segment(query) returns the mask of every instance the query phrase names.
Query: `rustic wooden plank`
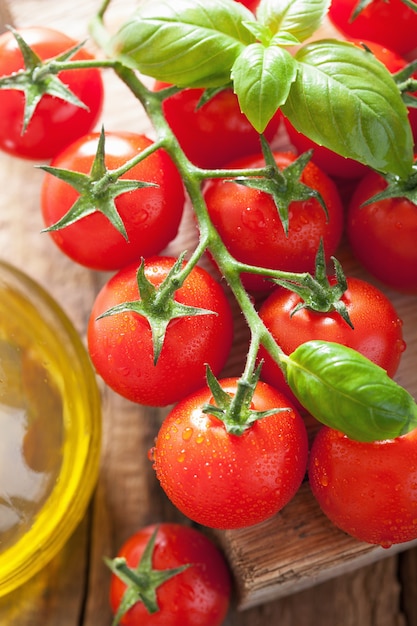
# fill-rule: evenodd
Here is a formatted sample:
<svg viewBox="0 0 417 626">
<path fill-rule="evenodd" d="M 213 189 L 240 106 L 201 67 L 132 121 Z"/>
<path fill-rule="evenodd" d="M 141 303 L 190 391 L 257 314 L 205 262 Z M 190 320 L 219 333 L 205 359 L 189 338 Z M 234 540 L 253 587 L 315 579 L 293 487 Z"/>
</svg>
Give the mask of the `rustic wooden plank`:
<svg viewBox="0 0 417 626">
<path fill-rule="evenodd" d="M 305 589 L 375 562 L 406 548 L 406 545 L 388 550 L 354 541 L 334 527 L 331 522 L 324 518 L 306 483 L 301 488 L 300 492 L 278 515 L 257 527 L 231 531 L 216 534 L 232 565 L 237 583 L 238 603 L 242 610 Z"/>
<path fill-rule="evenodd" d="M 8 5 L 4 3 L 0 3 L 0 32 L 4 32 L 5 28 L 5 26 L 12 23 L 12 17 L 10 9 Z"/>
<path fill-rule="evenodd" d="M 416 596 L 417 574 L 417 549 L 415 548 L 410 550 L 406 551 L 399 555 L 398 562 L 398 576 L 401 587 L 401 597 L 402 609 L 407 620 L 407 626 L 417 626 L 417 611 Z"/>
<path fill-rule="evenodd" d="M 401 608 L 401 591 L 396 577 L 397 561 L 393 556 L 368 567 L 362 568 L 353 573 L 343 575 L 316 586 L 273 602 L 232 615 L 225 626 L 263 626 L 276 624 L 281 626 L 413 626 L 404 620 Z"/>
<path fill-rule="evenodd" d="M 403 626 L 396 569 L 398 561 L 393 550 L 387 551 L 361 544 L 337 530 L 322 516 L 305 483 L 295 499 L 278 516 L 256 528 L 216 534 L 228 557 L 236 580 L 236 601 L 243 614 L 232 609 L 226 626 L 274 623 L 309 626 L 317 623 L 362 626 L 372 624 Z M 59 556 L 37 577 L 21 590 L 0 601 L 0 622 L 29 626 L 95 626 L 99 615 L 101 626 L 112 623 L 107 598 L 109 574 L 102 562 L 103 555 L 113 555 L 128 535 L 143 524 L 164 519 L 182 519 L 161 492 L 145 453 L 151 445 L 165 411 L 139 407 L 122 399 L 102 385 L 104 433 L 100 478 L 90 513 Z M 0 155 L 0 240 L 0 254 L 29 273 L 49 290 L 62 304 L 83 337 L 91 303 L 106 275 L 90 272 L 73 264 L 56 249 L 47 235 L 41 235 L 38 194 L 42 175 L 32 164 Z M 60 28 L 79 39 L 86 35 L 85 25 L 99 3 L 94 0 L 73 0 L 70 13 L 66 4 L 47 0 L 14 0 L 11 6 L 17 24 L 43 23 Z M 153 132 L 124 86 L 109 73 L 104 74 L 109 96 L 102 115 L 106 128 Z M 417 354 L 416 330 L 414 323 L 417 300 L 391 294 L 406 323 L 407 349 L 398 377 L 413 393 L 417 393 L 417 382 L 414 366 Z M 193 236 L 185 223 L 178 240 L 168 248 L 170 252 L 187 246 Z M 112 24 L 117 24 L 127 13 L 125 0 L 116 0 L 111 11 Z M 237 373 L 242 354 L 237 349 L 226 373 Z M 361 274 L 351 259 L 346 258 L 352 273 Z M 288 594 L 292 595 L 256 608 L 250 608 Z M 244 329 L 240 327 L 237 340 L 243 344 Z M 365 564 L 384 557 L 382 561 L 363 569 Z M 411 550 L 409 563 L 415 563 L 415 553 Z M 340 575 L 360 567 L 356 573 Z"/>
</svg>

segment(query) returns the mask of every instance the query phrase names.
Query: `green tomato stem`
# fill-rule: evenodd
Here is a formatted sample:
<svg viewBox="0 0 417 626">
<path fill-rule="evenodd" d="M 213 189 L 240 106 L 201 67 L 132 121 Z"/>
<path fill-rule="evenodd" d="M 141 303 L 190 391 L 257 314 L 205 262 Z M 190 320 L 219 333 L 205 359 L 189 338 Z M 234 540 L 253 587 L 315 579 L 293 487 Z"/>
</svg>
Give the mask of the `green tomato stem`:
<svg viewBox="0 0 417 626">
<path fill-rule="evenodd" d="M 196 166 L 187 158 L 165 118 L 163 111 L 163 101 L 166 96 L 164 90 L 155 92 L 147 88 L 133 70 L 120 63 L 115 63 L 114 70 L 142 105 L 156 132 L 156 144 L 168 153 L 178 169 L 192 205 L 198 223 L 200 235 L 199 242 L 189 261 L 176 276 L 176 282 L 179 287 L 208 248 L 235 298 L 247 322 L 251 336 L 245 367 L 239 382 L 236 394 L 232 401 L 228 417 L 233 424 L 244 427 L 242 421 L 248 413 L 249 394 L 253 392 L 257 369 L 257 356 L 261 343 L 281 368 L 286 366 L 287 358 L 260 318 L 250 297 L 243 285 L 241 278 L 242 271 L 263 275 L 272 279 L 291 280 L 303 283 L 312 278 L 309 274 L 288 272 L 257 267 L 239 262 L 231 255 L 211 221 L 202 191 L 202 181 L 213 178 L 266 177 L 270 176 L 271 165 L 267 163 L 265 167 L 240 170 L 226 169 L 221 170 L 203 169 Z M 98 20 L 94 25 L 99 37 L 103 42 L 102 23 Z"/>
<path fill-rule="evenodd" d="M 97 13 L 97 15 L 98 19 L 102 21 L 108 8 L 111 3 L 111 0 L 104 0 L 101 5 Z"/>
<path fill-rule="evenodd" d="M 113 51 L 111 43 L 111 39 L 105 27 L 104 22 L 105 15 L 111 3 L 111 0 L 103 0 L 96 14 L 90 22 L 89 25 L 89 31 L 94 41 L 98 44 L 99 48 L 105 52 L 111 59 Z"/>
<path fill-rule="evenodd" d="M 201 179 L 231 178 L 234 179 L 244 177 L 268 177 L 271 169 L 268 165 L 263 167 L 256 168 L 228 169 L 217 169 L 213 170 L 209 169 L 204 169 L 200 170 Z"/>
<path fill-rule="evenodd" d="M 415 2 L 412 0 L 402 0 L 402 1 L 406 6 L 412 10 L 412 11 L 417 12 L 417 8 Z"/>
<path fill-rule="evenodd" d="M 100 194 L 101 190 L 107 189 L 109 185 L 114 184 L 120 177 L 146 158 L 158 150 L 164 143 L 160 141 L 156 141 L 139 153 L 134 157 L 126 162 L 121 166 L 112 170 L 107 170 L 105 175 L 100 180 L 95 183 L 95 189 L 97 194 Z"/>
<path fill-rule="evenodd" d="M 44 64 L 33 71 L 33 80 L 40 80 L 45 76 L 52 74 L 55 75 L 62 71 L 86 69 L 96 69 L 101 68 L 106 69 L 110 69 L 114 68 L 115 62 L 111 60 L 85 59 L 87 60 L 61 61 L 56 61 L 54 60 Z"/>
<path fill-rule="evenodd" d="M 335 403 L 345 404 L 348 421 L 363 404 L 363 414 L 373 422 L 376 405 L 383 425 L 390 422 L 393 411 L 402 432 L 417 422 L 417 405 L 406 392 L 389 381 L 369 362 L 359 357 L 355 350 L 350 352 L 351 367 L 339 381 L 338 370 L 332 369 L 335 385 L 329 385 L 327 371 L 330 346 L 335 362 L 344 364 L 346 353 L 337 343 L 334 347 L 325 342 L 306 342 L 290 356 L 285 355 L 260 318 L 254 305 L 241 280 L 241 274 L 245 272 L 259 274 L 282 283 L 294 282 L 300 293 L 314 285 L 320 301 L 327 286 L 323 284 L 321 272 L 316 272 L 315 278 L 306 273 L 295 273 L 256 267 L 239 262 L 230 254 L 210 219 L 202 190 L 202 183 L 208 179 L 231 178 L 242 184 L 269 193 L 274 200 L 284 228 L 288 229 L 288 206 L 292 198 L 287 195 L 286 176 L 291 175 L 291 182 L 299 182 L 302 169 L 311 157 L 309 153 L 300 156 L 285 175 L 276 166 L 269 144 L 261 137 L 262 150 L 266 164 L 264 168 L 209 170 L 196 167 L 186 156 L 165 118 L 163 110 L 163 99 L 179 90 L 174 87 L 155 92 L 147 88 L 133 69 L 116 60 L 107 62 L 142 105 L 156 132 L 156 144 L 168 153 L 176 166 L 189 196 L 199 228 L 200 236 L 199 242 L 188 263 L 181 267 L 179 259 L 170 298 L 208 248 L 238 304 L 248 325 L 251 337 L 245 366 L 234 398 L 224 397 L 218 385 L 208 373 L 207 379 L 216 388 L 220 406 L 206 408 L 206 412 L 214 411 L 222 416 L 233 434 L 241 434 L 252 421 L 263 416 L 251 410 L 251 399 L 261 371 L 257 364 L 259 348 L 262 344 L 284 372 L 291 387 L 307 408 L 311 405 L 311 413 L 326 424 L 327 415 L 321 406 L 323 394 L 327 394 L 330 416 L 334 411 Z M 334 151 L 364 162 L 375 169 L 391 172 L 397 188 L 389 191 L 390 195 L 406 185 L 407 196 L 414 194 L 414 181 L 410 183 L 413 166 L 411 132 L 409 125 L 405 123 L 405 106 L 401 99 L 396 98 L 395 106 L 384 108 L 394 113 L 395 141 L 390 143 L 389 160 L 385 147 L 383 154 L 370 155 L 369 146 L 362 150 L 362 127 L 360 136 L 353 134 L 352 143 L 342 146 L 334 135 L 328 142 Z M 104 26 L 104 17 L 111 0 L 102 0 L 100 9 L 89 27 L 94 39 L 109 58 L 116 56 L 113 43 Z M 328 43 L 318 43 L 300 49 L 296 56 L 299 66 L 320 64 Z M 279 104 L 291 121 L 298 119 L 302 131 L 306 116 L 297 104 L 297 89 L 304 90 L 304 84 L 297 85 L 294 74 L 295 88 L 291 90 L 292 97 Z M 399 96 L 397 86 L 378 74 L 377 68 L 370 63 L 359 76 L 359 86 L 368 87 L 369 71 L 393 98 Z M 336 63 L 342 61 L 353 67 L 356 56 L 345 54 L 346 46 L 333 44 Z M 377 383 L 377 404 L 361 382 L 369 378 Z M 352 374 L 357 374 L 360 369 L 360 383 L 350 387 Z M 299 185 L 301 197 L 314 195 Z M 357 10 L 361 10 L 369 0 L 359 0 Z M 380 391 L 391 384 L 391 396 Z M 239 94 L 237 77 L 233 76 L 235 91 Z M 262 40 L 266 33 L 257 31 L 255 37 Z M 405 73 L 398 76 L 398 82 L 410 77 Z M 399 159 L 398 144 L 404 156 Z M 409 6 L 414 3 L 409 0 L 402 0 Z M 166 292 L 160 294 L 161 299 L 168 296 Z M 311 129 L 306 122 L 306 135 Z M 367 101 L 363 100 L 359 104 L 368 106 Z M 413 416 L 407 422 L 408 412 Z M 317 198 L 325 207 L 319 194 Z M 336 103 L 331 99 L 330 108 Z M 320 95 L 313 89 L 312 94 Z"/>
<path fill-rule="evenodd" d="M 132 70 L 120 64 L 116 66 L 116 72 L 139 100 L 146 111 L 156 131 L 158 138 L 158 144 L 168 152 L 178 169 L 192 204 L 199 225 L 200 241 L 190 261 L 183 270 L 184 279 L 201 257 L 205 249 L 209 249 L 217 265 L 238 303 L 249 326 L 252 337 L 252 341 L 244 376 L 246 378 L 254 371 L 256 354 L 261 342 L 279 364 L 282 356 L 282 351 L 262 322 L 240 278 L 242 270 L 252 271 L 274 277 L 302 280 L 305 275 L 258 268 L 239 263 L 229 252 L 211 221 L 201 189 L 201 181 L 218 171 L 200 169 L 192 164 L 186 156 L 165 119 L 162 109 L 162 99 L 159 92 L 152 92 L 143 84 Z M 260 169 L 249 169 L 248 174 L 260 176 Z M 223 177 L 225 172 L 236 177 L 237 171 L 219 170 Z M 266 168 L 261 168 L 263 173 Z"/>
</svg>

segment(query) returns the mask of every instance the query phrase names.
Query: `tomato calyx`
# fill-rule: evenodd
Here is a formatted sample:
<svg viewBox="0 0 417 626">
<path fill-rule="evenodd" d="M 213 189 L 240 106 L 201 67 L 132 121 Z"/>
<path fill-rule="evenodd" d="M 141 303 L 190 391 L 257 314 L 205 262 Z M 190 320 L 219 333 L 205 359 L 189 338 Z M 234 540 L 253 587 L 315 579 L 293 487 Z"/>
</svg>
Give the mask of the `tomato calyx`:
<svg viewBox="0 0 417 626">
<path fill-rule="evenodd" d="M 301 182 L 300 178 L 304 170 L 312 156 L 313 150 L 306 151 L 284 169 L 282 171 L 277 165 L 272 150 L 266 139 L 261 135 L 262 152 L 266 163 L 265 174 L 263 178 L 256 178 L 236 177 L 235 182 L 251 188 L 257 189 L 270 195 L 274 201 L 286 235 L 288 235 L 289 225 L 289 207 L 292 202 L 297 201 L 305 201 L 311 198 L 317 199 L 321 205 L 327 216 L 327 209 L 324 201 L 319 191 L 308 186 Z"/>
<path fill-rule="evenodd" d="M 383 176 L 387 184 L 386 188 L 365 201 L 361 206 L 365 206 L 378 201 L 396 198 L 405 198 L 413 204 L 417 204 L 417 161 L 415 161 L 410 174 L 405 180 L 395 175 L 389 174 Z"/>
<path fill-rule="evenodd" d="M 89 175 L 83 173 L 46 165 L 38 166 L 43 170 L 72 186 L 80 195 L 64 216 L 54 224 L 46 228 L 41 232 L 56 231 L 62 229 L 87 216 L 97 211 L 102 213 L 127 241 L 128 237 L 125 226 L 116 208 L 115 199 L 122 194 L 146 187 L 156 187 L 156 184 L 132 179 L 120 179 L 120 176 L 157 149 L 159 145 L 153 144 L 143 151 L 137 156 L 115 170 L 108 170 L 105 163 L 105 135 L 103 127 L 100 135 L 96 154 Z"/>
<path fill-rule="evenodd" d="M 133 312 L 145 318 L 149 323 L 152 334 L 154 365 L 156 365 L 162 349 L 168 325 L 173 319 L 201 315 L 216 315 L 216 312 L 206 309 L 182 304 L 174 299 L 175 291 L 180 288 L 188 275 L 192 265 L 188 263 L 188 267 L 183 267 L 183 262 L 186 252 L 180 255 L 159 287 L 155 287 L 147 278 L 145 274 L 145 262 L 143 258 L 136 274 L 140 300 L 125 302 L 112 307 L 100 315 L 97 319 L 128 312 Z"/>
<path fill-rule="evenodd" d="M 240 436 L 258 420 L 281 412 L 291 410 L 288 408 L 275 408 L 264 411 L 260 411 L 253 408 L 252 401 L 255 392 L 256 386 L 259 380 L 262 362 L 250 376 L 242 376 L 237 383 L 236 393 L 232 396 L 223 389 L 209 367 L 207 365 L 206 372 L 207 382 L 216 404 L 209 403 L 204 405 L 202 409 L 203 413 L 212 415 L 218 419 L 224 424 L 226 431 L 230 434 Z"/>
<path fill-rule="evenodd" d="M 417 12 L 417 8 L 414 1 L 412 0 L 402 0 L 403 3 L 408 7 L 415 12 Z"/>
<path fill-rule="evenodd" d="M 121 601 L 117 612 L 113 621 L 113 626 L 119 624 L 122 617 L 138 602 L 142 602 L 150 614 L 158 612 L 159 608 L 156 592 L 159 586 L 191 566 L 191 564 L 186 564 L 172 569 L 160 570 L 153 569 L 152 564 L 152 560 L 158 528 L 157 526 L 151 536 L 146 546 L 138 565 L 134 568 L 128 567 L 125 557 L 117 557 L 113 559 L 104 558 L 105 562 L 115 576 L 119 577 L 126 585 L 126 589 Z"/>
<path fill-rule="evenodd" d="M 273 282 L 291 291 L 296 293 L 302 298 L 302 302 L 298 303 L 291 311 L 291 316 L 301 309 L 306 308 L 317 312 L 324 313 L 335 311 L 340 314 L 344 321 L 353 329 L 353 325 L 348 312 L 345 302 L 341 299 L 347 288 L 347 282 L 341 263 L 334 257 L 332 257 L 334 272 L 335 282 L 331 285 L 327 273 L 323 242 L 321 239 L 316 257 L 314 278 L 310 273 L 294 275 L 294 278 L 274 278 Z"/>
<path fill-rule="evenodd" d="M 10 75 L 0 78 L 0 89 L 9 90 L 18 90 L 24 92 L 25 102 L 22 135 L 24 134 L 31 120 L 40 101 L 44 95 L 49 95 L 60 99 L 81 108 L 88 109 L 87 105 L 78 98 L 56 75 L 62 68 L 53 70 L 53 64 L 57 62 L 60 64 L 70 59 L 83 47 L 84 41 L 59 55 L 46 61 L 42 60 L 26 42 L 18 31 L 9 26 L 9 29 L 15 38 L 23 57 L 25 68 Z"/>
<path fill-rule="evenodd" d="M 353 22 L 362 12 L 365 8 L 371 4 L 372 4 L 373 0 L 359 0 L 355 6 L 350 17 L 350 22 Z"/>
</svg>

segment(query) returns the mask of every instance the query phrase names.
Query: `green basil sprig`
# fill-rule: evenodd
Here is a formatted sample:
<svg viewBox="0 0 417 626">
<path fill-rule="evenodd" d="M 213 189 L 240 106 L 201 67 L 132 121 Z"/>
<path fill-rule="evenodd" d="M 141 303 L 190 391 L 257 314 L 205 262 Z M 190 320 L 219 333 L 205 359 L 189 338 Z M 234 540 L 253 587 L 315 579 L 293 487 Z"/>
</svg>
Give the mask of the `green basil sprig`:
<svg viewBox="0 0 417 626">
<path fill-rule="evenodd" d="M 124 64 L 154 78 L 182 87 L 233 87 L 242 110 L 257 131 L 262 134 L 278 107 L 282 109 L 295 128 L 318 143 L 348 158 L 354 159 L 382 173 L 390 173 L 406 180 L 413 163 L 413 138 L 401 92 L 390 72 L 369 52 L 350 43 L 333 40 L 321 40 L 300 46 L 318 29 L 328 9 L 331 0 L 261 0 L 255 15 L 240 3 L 233 0 L 210 0 L 209 9 L 205 0 L 154 0 L 144 3 L 120 29 L 113 39 L 114 56 Z"/>
<path fill-rule="evenodd" d="M 284 362 L 287 380 L 294 394 L 306 409 L 321 423 L 341 431 L 352 439 L 365 442 L 391 439 L 406 434 L 417 427 L 417 405 L 410 393 L 389 377 L 385 371 L 354 350 L 339 344 L 325 341 L 313 340 L 300 345 Z"/>
<path fill-rule="evenodd" d="M 156 79 L 171 83 L 181 87 L 215 87 L 230 83 L 230 70 L 236 58 L 245 46 L 255 42 L 255 38 L 244 25 L 245 20 L 250 20 L 253 14 L 241 4 L 232 0 L 210 0 L 209 9 L 205 0 L 162 0 L 143 4 L 121 28 L 114 41 L 116 54 L 126 64 Z"/>
<path fill-rule="evenodd" d="M 413 161 L 413 152 L 409 134 L 407 108 L 400 106 L 398 99 L 400 92 L 385 66 L 370 53 L 350 43 L 329 39 L 311 43 L 299 50 L 295 56 L 298 63 L 297 79 L 292 83 L 289 96 L 282 108 L 283 112 L 297 129 L 320 145 L 324 145 L 343 156 L 355 159 L 381 172 L 391 172 L 405 178 L 410 174 Z"/>
</svg>

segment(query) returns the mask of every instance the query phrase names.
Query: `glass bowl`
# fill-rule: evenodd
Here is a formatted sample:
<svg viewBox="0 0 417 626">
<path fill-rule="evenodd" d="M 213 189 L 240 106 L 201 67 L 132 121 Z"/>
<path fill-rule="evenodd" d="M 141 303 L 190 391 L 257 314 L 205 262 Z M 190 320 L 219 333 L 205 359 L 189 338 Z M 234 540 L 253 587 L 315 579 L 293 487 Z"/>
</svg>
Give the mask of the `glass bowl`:
<svg viewBox="0 0 417 626">
<path fill-rule="evenodd" d="M 0 260 L 0 556 L 0 596 L 5 595 L 29 579 L 59 552 L 84 515 L 97 480 L 100 456 L 101 428 L 100 396 L 93 368 L 80 337 L 59 305 L 36 283 L 22 272 Z"/>
</svg>

